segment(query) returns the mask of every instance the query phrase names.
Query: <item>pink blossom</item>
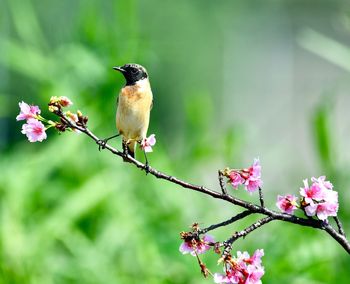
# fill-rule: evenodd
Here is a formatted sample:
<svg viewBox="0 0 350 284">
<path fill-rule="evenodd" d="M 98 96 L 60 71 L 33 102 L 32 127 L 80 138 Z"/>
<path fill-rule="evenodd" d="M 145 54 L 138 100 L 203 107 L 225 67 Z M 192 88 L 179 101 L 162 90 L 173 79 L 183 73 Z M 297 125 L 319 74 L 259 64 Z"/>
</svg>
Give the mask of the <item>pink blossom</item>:
<svg viewBox="0 0 350 284">
<path fill-rule="evenodd" d="M 276 206 L 284 213 L 293 214 L 295 209 L 297 209 L 297 202 L 298 198 L 296 196 L 288 194 L 289 195 L 284 196 L 278 195 L 277 200 Z"/>
<path fill-rule="evenodd" d="M 37 120 L 33 118 L 29 118 L 27 121 L 27 123 L 22 126 L 22 133 L 25 134 L 30 142 L 35 142 L 39 141 L 40 142 L 47 138 L 46 131 L 45 133 L 45 128 L 44 124 Z"/>
<path fill-rule="evenodd" d="M 320 187 L 318 183 L 314 183 L 309 187 L 307 178 L 303 181 L 304 183 L 304 187 L 302 188 L 300 188 L 300 195 L 304 197 L 305 202 L 308 203 L 313 204 L 313 201 L 316 200 L 318 201 L 323 199 L 324 195 L 324 192 L 322 187 Z"/>
<path fill-rule="evenodd" d="M 265 272 L 263 267 L 259 267 L 249 266 L 247 268 L 248 275 L 244 283 L 249 284 L 260 284 L 262 283 L 260 279 L 264 274 Z"/>
<path fill-rule="evenodd" d="M 141 142 L 141 149 L 147 153 L 147 152 L 151 152 L 153 151 L 152 147 L 156 144 L 156 141 L 155 134 L 151 134 L 148 138 L 144 138 Z"/>
<path fill-rule="evenodd" d="M 236 171 L 231 171 L 229 175 L 229 180 L 234 189 L 237 189 L 239 185 L 243 184 L 245 180 L 241 177 L 240 173 Z"/>
<path fill-rule="evenodd" d="M 261 258 L 264 254 L 264 252 L 261 248 L 261 250 L 256 250 L 253 256 L 251 258 L 247 252 L 243 252 L 237 251 L 237 258 L 232 258 L 230 262 L 225 263 L 224 270 L 225 274 L 214 273 L 214 283 L 232 283 L 261 284 L 261 278 L 264 274 L 264 269 L 261 265 Z"/>
<path fill-rule="evenodd" d="M 321 220 L 326 220 L 330 216 L 336 216 L 338 209 L 339 205 L 338 200 L 338 193 L 333 190 L 333 186 L 331 182 L 325 180 L 326 176 L 322 176 L 318 178 L 313 177 L 311 178 L 312 184 L 309 188 L 308 184 L 308 180 L 304 180 L 304 188 L 300 188 L 300 193 L 304 198 L 304 209 L 307 216 L 317 216 Z"/>
<path fill-rule="evenodd" d="M 19 103 L 20 111 L 19 115 L 16 118 L 17 121 L 22 120 L 26 120 L 31 118 L 35 118 L 41 112 L 38 106 L 33 105 L 29 105 L 23 101 Z"/>
<path fill-rule="evenodd" d="M 311 180 L 312 182 L 317 183 L 320 187 L 324 187 L 324 188 L 332 190 L 333 189 L 333 185 L 330 181 L 326 181 L 326 176 L 321 176 L 318 178 L 312 177 Z"/>
<path fill-rule="evenodd" d="M 215 241 L 213 237 L 209 235 L 204 235 L 202 239 L 198 239 L 192 238 L 188 240 L 184 240 L 184 241 L 180 246 L 178 250 L 184 254 L 185 254 L 189 253 L 194 256 L 197 254 L 201 254 L 206 252 L 207 251 L 211 248 L 210 243 L 214 243 Z"/>
<path fill-rule="evenodd" d="M 255 158 L 253 164 L 249 169 L 250 176 L 256 178 L 260 178 L 261 176 L 261 167 L 259 159 Z"/>
<path fill-rule="evenodd" d="M 245 184 L 244 182 L 247 191 L 249 192 L 253 192 L 257 190 L 258 188 L 262 186 L 261 173 L 261 167 L 259 159 L 254 159 L 253 165 L 248 169 L 248 173 L 249 173 L 248 177 L 246 179 Z"/>
<path fill-rule="evenodd" d="M 338 200 L 338 194 L 337 192 L 332 190 L 328 190 L 324 200 L 318 203 L 313 203 L 305 207 L 305 211 L 308 216 L 312 216 L 316 215 L 320 220 L 325 220 L 330 216 L 336 216 L 337 214 L 338 209 L 339 205 Z"/>
<path fill-rule="evenodd" d="M 245 183 L 246 190 L 249 192 L 253 192 L 257 190 L 258 188 L 262 186 L 262 182 L 261 179 L 249 178 L 248 178 Z"/>
<path fill-rule="evenodd" d="M 253 256 L 249 259 L 250 264 L 257 266 L 261 266 L 261 261 L 262 263 L 261 259 L 263 255 L 264 257 L 264 250 L 262 249 L 258 249 L 254 252 Z"/>
<path fill-rule="evenodd" d="M 257 190 L 258 188 L 262 186 L 261 173 L 261 167 L 259 159 L 254 159 L 253 165 L 249 168 L 247 169 L 235 170 L 231 170 L 228 175 L 227 173 L 226 175 L 229 179 L 229 181 L 232 185 L 235 190 L 239 185 L 243 184 L 248 192 L 253 192 Z"/>
</svg>

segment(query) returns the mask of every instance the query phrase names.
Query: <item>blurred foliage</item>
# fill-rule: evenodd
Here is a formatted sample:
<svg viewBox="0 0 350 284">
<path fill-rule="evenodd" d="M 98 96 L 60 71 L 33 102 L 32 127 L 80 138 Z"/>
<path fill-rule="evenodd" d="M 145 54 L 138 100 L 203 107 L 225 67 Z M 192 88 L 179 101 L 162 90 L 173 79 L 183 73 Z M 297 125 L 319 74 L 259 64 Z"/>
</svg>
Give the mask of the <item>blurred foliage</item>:
<svg viewBox="0 0 350 284">
<path fill-rule="evenodd" d="M 48 133 L 48 140 L 35 144 L 28 143 L 20 132 L 20 124 L 14 119 L 18 112 L 18 100 L 40 105 L 45 116 L 53 118 L 44 107 L 52 95 L 65 95 L 72 99 L 74 110 L 79 109 L 90 118 L 89 127 L 102 138 L 115 133 L 114 123 L 116 95 L 124 80 L 110 68 L 128 62 L 136 62 L 146 66 L 149 71 L 155 98 L 149 133 L 157 133 L 158 145 L 148 159 L 155 168 L 217 189 L 216 177 L 217 169 L 230 165 L 234 167 L 246 166 L 259 152 L 263 161 L 263 176 L 278 181 L 281 162 L 289 165 L 290 180 L 283 171 L 284 184 L 280 185 L 267 181 L 265 194 L 268 204 L 273 208 L 276 194 L 285 190 L 297 192 L 299 184 L 289 185 L 284 180 L 300 182 L 308 172 L 320 172 L 301 163 L 303 156 L 296 166 L 287 162 L 295 156 L 285 148 L 286 157 L 265 155 L 267 149 L 278 149 L 277 130 L 271 126 L 276 120 L 275 107 L 267 97 L 266 66 L 255 70 L 253 63 L 258 61 L 252 51 L 270 50 L 270 38 L 265 39 L 264 28 L 269 27 L 273 39 L 279 37 L 276 21 L 286 18 L 298 23 L 301 32 L 295 36 L 300 46 L 348 70 L 348 47 L 302 26 L 312 24 L 308 11 L 312 10 L 317 28 L 322 26 L 324 13 L 339 12 L 339 19 L 350 19 L 344 1 L 321 1 L 311 7 L 308 1 L 223 1 L 159 1 L 153 0 L 77 1 L 1 0 L 0 5 L 0 161 L 0 283 L 212 283 L 211 279 L 203 280 L 195 259 L 178 253 L 180 241 L 178 233 L 197 221 L 204 226 L 229 218 L 240 209 L 152 178 L 104 151 L 98 153 L 97 146 L 83 135 Z M 237 243 L 233 249 L 253 251 L 257 248 L 264 248 L 266 254 L 263 260 L 266 270 L 263 283 L 347 283 L 350 276 L 348 255 L 329 237 L 320 232 L 287 224 L 270 224 Z M 322 172 L 333 176 L 336 188 L 349 187 L 350 181 L 346 168 L 338 165 L 339 152 L 332 128 L 335 110 L 319 98 L 312 106 L 313 113 L 302 122 L 310 127 L 312 148 L 304 159 L 305 163 L 316 155 Z M 345 188 L 340 194 L 341 217 L 349 231 L 350 211 L 346 205 L 350 197 Z M 253 221 L 256 216 L 213 233 L 220 240 Z M 231 81 L 235 86 L 244 83 L 241 77 L 247 73 L 246 86 L 257 85 L 259 92 L 250 95 L 247 88 L 231 90 Z M 218 269 L 216 255 L 205 255 L 204 259 L 213 270 Z M 250 196 L 243 192 L 235 192 L 239 197 L 256 202 L 256 196 Z M 236 60 L 232 74 L 227 56 L 232 54 Z M 283 37 L 294 42 L 294 34 L 286 34 L 282 24 Z M 261 124 L 270 114 L 274 115 L 267 127 Z M 267 138 L 269 128 L 274 135 L 272 144 Z M 330 47 L 340 51 L 330 57 Z M 275 91 L 272 103 L 281 95 Z M 338 99 L 332 96 L 330 106 Z M 120 141 L 111 141 L 118 148 Z M 232 39 L 239 45 L 232 47 Z M 307 16 L 299 21 L 304 12 Z"/>
</svg>

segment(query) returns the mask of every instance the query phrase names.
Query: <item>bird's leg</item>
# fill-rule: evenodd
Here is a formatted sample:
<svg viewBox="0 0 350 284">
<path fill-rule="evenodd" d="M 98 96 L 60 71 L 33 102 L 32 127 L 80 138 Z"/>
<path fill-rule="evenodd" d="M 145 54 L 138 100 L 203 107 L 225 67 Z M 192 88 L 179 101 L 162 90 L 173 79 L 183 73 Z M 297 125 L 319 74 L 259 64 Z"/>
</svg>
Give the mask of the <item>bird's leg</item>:
<svg viewBox="0 0 350 284">
<path fill-rule="evenodd" d="M 126 155 L 128 155 L 128 150 L 127 141 L 124 141 L 123 139 L 122 143 L 123 153 Z"/>
<path fill-rule="evenodd" d="M 146 174 L 146 175 L 150 172 L 150 168 L 146 153 L 146 152 L 143 148 L 143 151 L 145 159 L 145 169 L 144 167 Z M 136 142 L 141 145 L 142 141 L 143 140 L 139 140 L 139 141 Z"/>
<path fill-rule="evenodd" d="M 120 133 L 117 134 L 112 136 L 104 139 L 98 140 L 97 143 L 99 146 L 99 151 L 101 151 L 101 149 L 105 149 L 105 147 L 107 143 L 109 140 L 117 137 L 120 136 Z"/>
<path fill-rule="evenodd" d="M 147 152 L 143 151 L 144 152 L 145 162 L 145 169 L 146 175 L 150 172 L 150 168 L 146 153 Z"/>
</svg>

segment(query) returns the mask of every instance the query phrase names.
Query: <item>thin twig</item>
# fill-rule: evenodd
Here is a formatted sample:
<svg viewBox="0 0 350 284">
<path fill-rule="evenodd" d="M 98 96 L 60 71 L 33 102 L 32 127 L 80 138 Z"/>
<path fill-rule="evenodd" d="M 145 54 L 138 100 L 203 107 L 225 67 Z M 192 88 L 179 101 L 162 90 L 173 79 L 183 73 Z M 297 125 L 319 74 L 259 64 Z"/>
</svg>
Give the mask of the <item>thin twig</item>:
<svg viewBox="0 0 350 284">
<path fill-rule="evenodd" d="M 257 213 L 265 215 L 273 219 L 314 228 L 326 231 L 330 235 L 350 254 L 350 244 L 346 237 L 337 231 L 330 225 L 315 219 L 307 219 L 284 213 L 282 213 L 268 209 L 268 208 L 247 202 L 238 198 L 215 191 L 208 188 L 190 183 L 170 175 L 168 175 L 142 163 L 130 156 L 106 144 L 105 149 L 118 156 L 122 157 L 142 170 L 146 171 L 157 178 L 166 180 L 172 183 L 179 185 L 184 188 L 200 192 L 215 198 L 223 200 L 246 209 L 253 213 Z M 71 128 L 76 129 L 87 135 L 97 143 L 100 143 L 101 140 L 86 127 L 82 127 L 72 123 L 63 116 L 65 115 L 59 115 Z"/>
<path fill-rule="evenodd" d="M 263 188 L 259 187 L 259 198 L 261 207 L 266 207 L 264 205 L 264 201 L 262 189 Z"/>
<path fill-rule="evenodd" d="M 223 255 L 227 254 L 231 251 L 232 247 L 232 244 L 238 239 L 247 235 L 258 228 L 274 220 L 271 216 L 269 216 L 264 218 L 263 218 L 254 223 L 243 230 L 239 232 L 237 232 L 230 238 L 223 243 L 223 244 L 225 247 L 223 254 Z"/>
<path fill-rule="evenodd" d="M 224 180 L 224 178 L 223 174 L 221 170 L 219 170 L 218 173 L 218 178 L 220 186 L 221 189 L 223 194 L 226 195 L 227 195 L 226 184 Z"/>
<path fill-rule="evenodd" d="M 339 233 L 343 235 L 345 237 L 346 237 L 345 232 L 343 228 L 342 224 L 340 220 L 336 215 L 334 218 L 334 219 L 338 227 L 338 229 Z"/>
<path fill-rule="evenodd" d="M 242 212 L 225 221 L 221 222 L 217 224 L 214 224 L 206 228 L 202 229 L 198 231 L 198 234 L 204 234 L 210 231 L 223 226 L 226 226 L 237 221 L 246 217 L 247 216 L 252 214 L 253 213 L 248 210 L 246 210 Z"/>
</svg>

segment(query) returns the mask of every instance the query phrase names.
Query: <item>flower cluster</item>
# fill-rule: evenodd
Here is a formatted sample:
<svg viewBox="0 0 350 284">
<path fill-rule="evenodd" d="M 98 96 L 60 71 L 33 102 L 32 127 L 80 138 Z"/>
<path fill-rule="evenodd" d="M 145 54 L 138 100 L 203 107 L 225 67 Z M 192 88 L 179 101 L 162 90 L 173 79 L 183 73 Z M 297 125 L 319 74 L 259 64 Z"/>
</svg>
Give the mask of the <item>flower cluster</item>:
<svg viewBox="0 0 350 284">
<path fill-rule="evenodd" d="M 71 100 L 64 96 L 56 97 L 58 96 L 54 96 L 50 98 L 49 107 L 49 111 L 61 116 L 61 120 L 59 122 L 55 122 L 51 120 L 46 119 L 40 115 L 41 111 L 39 107 L 34 105 L 30 105 L 24 102 L 23 101 L 19 103 L 20 111 L 19 115 L 15 118 L 19 121 L 22 120 L 26 120 L 26 123 L 22 127 L 22 133 L 25 134 L 30 142 L 41 142 L 47 138 L 46 130 L 53 127 L 60 132 L 63 132 L 68 129 L 73 130 L 69 124 L 71 123 L 75 123 L 80 126 L 85 126 L 87 122 L 88 118 L 79 111 L 75 114 L 69 111 L 63 112 L 61 108 L 67 107 L 72 105 Z M 63 120 L 62 115 L 64 118 Z"/>
<path fill-rule="evenodd" d="M 153 147 L 156 143 L 156 141 L 155 134 L 151 134 L 149 137 L 145 138 L 141 141 L 140 146 L 143 151 L 147 153 L 148 152 L 153 152 L 152 146 Z"/>
<path fill-rule="evenodd" d="M 224 274 L 214 273 L 214 283 L 230 283 L 234 284 L 239 283 L 253 284 L 257 284 L 261 283 L 261 278 L 264 274 L 264 269 L 261 259 L 265 252 L 261 249 L 257 249 L 251 258 L 248 252 L 237 252 L 237 257 L 234 258 L 229 255 L 223 259 L 224 263 Z"/>
<path fill-rule="evenodd" d="M 37 142 L 37 141 L 41 142 L 47 138 L 47 135 L 45 131 L 46 130 L 45 125 L 41 122 L 43 119 L 40 115 L 41 111 L 38 106 L 32 105 L 30 105 L 22 101 L 22 102 L 19 103 L 20 111 L 19 115 L 16 118 L 17 121 L 26 120 L 26 122 L 22 127 L 22 134 L 25 134 L 30 142 Z"/>
<path fill-rule="evenodd" d="M 293 196 L 294 195 L 279 196 L 276 205 L 281 211 L 286 213 L 293 214 L 295 209 L 299 208 L 303 210 L 307 216 L 317 216 L 321 220 L 326 220 L 330 216 L 336 216 L 338 209 L 339 205 L 338 200 L 338 193 L 333 190 L 333 186 L 331 182 L 327 181 L 325 176 L 322 176 L 318 178 L 312 177 L 311 180 L 312 183 L 310 187 L 307 179 L 303 180 L 305 186 L 300 188 L 300 204 L 297 203 L 297 197 Z"/>
<path fill-rule="evenodd" d="M 250 167 L 246 169 L 226 169 L 222 172 L 224 176 L 226 176 L 229 180 L 234 189 L 237 189 L 240 185 L 244 185 L 246 190 L 249 192 L 253 192 L 257 190 L 258 188 L 262 186 L 261 173 L 261 167 L 259 159 L 254 159 L 253 165 Z"/>
<path fill-rule="evenodd" d="M 211 247 L 210 245 L 214 246 L 215 242 L 215 241 L 213 237 L 209 235 L 205 235 L 201 238 L 196 234 L 189 232 L 181 232 L 180 235 L 183 240 L 183 243 L 179 246 L 179 251 L 184 254 L 188 254 L 189 253 L 194 256 L 204 253 L 210 249 Z"/>
</svg>

